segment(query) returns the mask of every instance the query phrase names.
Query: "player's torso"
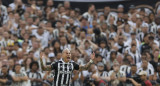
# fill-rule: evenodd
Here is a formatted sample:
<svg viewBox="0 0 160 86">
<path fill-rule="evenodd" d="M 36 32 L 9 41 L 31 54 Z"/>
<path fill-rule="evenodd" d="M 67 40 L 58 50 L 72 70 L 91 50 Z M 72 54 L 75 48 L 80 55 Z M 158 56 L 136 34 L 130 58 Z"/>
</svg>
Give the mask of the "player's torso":
<svg viewBox="0 0 160 86">
<path fill-rule="evenodd" d="M 71 76 L 74 69 L 73 63 L 71 62 L 65 63 L 60 61 L 59 63 L 58 61 L 57 69 L 55 71 L 55 80 L 56 78 L 55 83 L 56 85 L 54 86 L 69 86 Z"/>
</svg>

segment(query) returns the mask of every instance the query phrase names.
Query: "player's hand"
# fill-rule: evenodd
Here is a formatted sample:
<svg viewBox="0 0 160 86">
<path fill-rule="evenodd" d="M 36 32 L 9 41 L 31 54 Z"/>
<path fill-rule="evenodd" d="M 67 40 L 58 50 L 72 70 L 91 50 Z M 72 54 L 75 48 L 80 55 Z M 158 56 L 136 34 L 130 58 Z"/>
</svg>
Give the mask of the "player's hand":
<svg viewBox="0 0 160 86">
<path fill-rule="evenodd" d="M 91 57 L 91 60 L 94 60 L 95 56 L 95 53 L 93 52 L 90 57 Z"/>
</svg>

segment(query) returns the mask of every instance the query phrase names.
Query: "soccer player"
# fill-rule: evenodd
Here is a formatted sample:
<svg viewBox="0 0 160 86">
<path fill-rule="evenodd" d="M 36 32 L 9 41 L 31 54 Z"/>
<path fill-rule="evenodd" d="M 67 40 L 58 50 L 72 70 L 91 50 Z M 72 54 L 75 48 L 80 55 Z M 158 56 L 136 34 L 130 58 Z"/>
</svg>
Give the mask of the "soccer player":
<svg viewBox="0 0 160 86">
<path fill-rule="evenodd" d="M 94 57 L 95 59 L 95 53 L 91 54 L 91 58 L 90 60 L 86 65 L 82 66 L 77 64 L 73 61 L 71 59 L 71 53 L 69 49 L 67 48 L 63 50 L 62 53 L 62 59 L 56 62 L 50 63 L 52 64 L 48 66 L 44 66 L 42 60 L 43 59 L 40 59 L 41 63 L 42 70 L 55 70 L 54 82 L 54 86 L 70 86 L 70 82 L 73 70 L 84 70 L 88 69 L 88 68 L 93 62 Z"/>
</svg>

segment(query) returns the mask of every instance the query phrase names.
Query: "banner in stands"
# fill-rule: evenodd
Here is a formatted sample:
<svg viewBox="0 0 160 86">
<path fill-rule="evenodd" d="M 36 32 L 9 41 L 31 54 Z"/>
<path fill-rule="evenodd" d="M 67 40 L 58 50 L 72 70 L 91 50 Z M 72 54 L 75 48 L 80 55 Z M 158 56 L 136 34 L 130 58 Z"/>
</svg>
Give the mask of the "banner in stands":
<svg viewBox="0 0 160 86">
<path fill-rule="evenodd" d="M 53 0 L 56 1 L 64 1 L 77 2 L 113 2 L 126 1 L 130 1 L 128 0 Z"/>
</svg>

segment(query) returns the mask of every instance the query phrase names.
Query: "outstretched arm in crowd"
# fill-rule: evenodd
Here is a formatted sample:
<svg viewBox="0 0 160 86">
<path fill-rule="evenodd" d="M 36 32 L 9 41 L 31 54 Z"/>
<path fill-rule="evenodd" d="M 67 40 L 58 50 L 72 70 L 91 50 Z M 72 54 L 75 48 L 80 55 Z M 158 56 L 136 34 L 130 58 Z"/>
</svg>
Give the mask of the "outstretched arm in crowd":
<svg viewBox="0 0 160 86">
<path fill-rule="evenodd" d="M 95 53 L 92 53 L 90 57 L 91 57 L 90 61 L 85 65 L 84 66 L 80 65 L 79 70 L 87 70 L 93 62 L 93 61 L 95 57 Z"/>
</svg>

